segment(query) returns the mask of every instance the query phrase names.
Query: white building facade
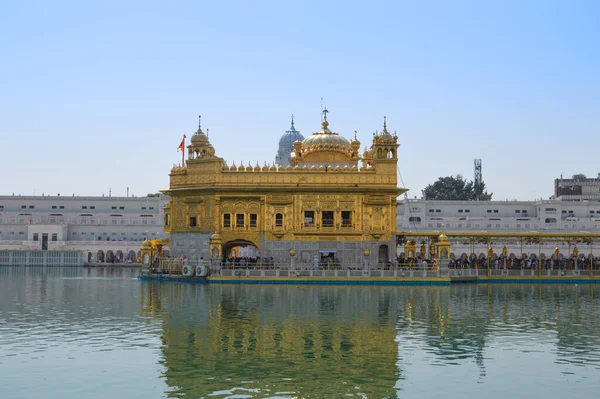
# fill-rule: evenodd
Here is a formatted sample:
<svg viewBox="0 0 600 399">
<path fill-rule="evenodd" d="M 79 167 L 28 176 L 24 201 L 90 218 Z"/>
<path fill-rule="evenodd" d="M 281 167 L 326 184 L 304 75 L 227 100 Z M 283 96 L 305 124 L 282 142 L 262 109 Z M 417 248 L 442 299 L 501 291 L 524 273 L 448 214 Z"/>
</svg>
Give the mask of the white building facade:
<svg viewBox="0 0 600 399">
<path fill-rule="evenodd" d="M 167 196 L 149 197 L 109 197 L 17 196 L 0 196 L 0 250 L 64 250 L 82 251 L 86 260 L 92 262 L 132 262 L 136 260 L 141 243 L 147 236 L 151 239 L 165 237 L 163 226 L 163 207 L 168 200 Z"/>
<path fill-rule="evenodd" d="M 437 231 L 456 232 L 524 233 L 534 231 L 549 233 L 580 232 L 600 233 L 600 202 L 592 201 L 570 201 L 550 200 L 528 201 L 441 201 L 417 199 L 405 199 L 399 203 L 397 214 L 397 230 L 404 232 L 433 232 Z M 504 244 L 510 252 L 518 256 L 522 253 L 529 253 L 550 255 L 555 247 L 559 247 L 562 253 L 566 254 L 569 249 L 569 243 L 554 242 L 538 244 L 528 244 L 515 241 L 501 244 L 499 248 L 492 248 L 497 254 Z M 458 256 L 464 253 L 470 254 L 473 250 L 471 244 L 454 239 L 452 251 Z M 480 242 L 475 249 L 475 253 L 487 253 L 486 244 Z M 600 249 L 600 242 L 593 247 L 595 257 Z M 580 243 L 580 250 L 586 251 L 590 246 Z M 578 243 L 571 243 L 573 248 Z"/>
</svg>

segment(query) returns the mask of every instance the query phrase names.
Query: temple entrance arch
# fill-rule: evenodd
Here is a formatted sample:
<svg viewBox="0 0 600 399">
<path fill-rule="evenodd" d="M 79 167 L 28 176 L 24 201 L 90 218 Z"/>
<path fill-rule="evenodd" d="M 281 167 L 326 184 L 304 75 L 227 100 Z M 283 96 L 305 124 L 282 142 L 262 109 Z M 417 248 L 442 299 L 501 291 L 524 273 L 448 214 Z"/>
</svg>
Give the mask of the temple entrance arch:
<svg viewBox="0 0 600 399">
<path fill-rule="evenodd" d="M 378 263 L 381 264 L 388 263 L 389 261 L 389 249 L 388 245 L 383 244 L 385 245 L 380 245 L 378 252 Z"/>
<path fill-rule="evenodd" d="M 235 239 L 227 242 L 222 245 L 222 250 L 223 258 L 226 259 L 234 257 L 254 257 L 258 256 L 259 248 L 257 244 L 249 240 L 243 239 Z"/>
</svg>

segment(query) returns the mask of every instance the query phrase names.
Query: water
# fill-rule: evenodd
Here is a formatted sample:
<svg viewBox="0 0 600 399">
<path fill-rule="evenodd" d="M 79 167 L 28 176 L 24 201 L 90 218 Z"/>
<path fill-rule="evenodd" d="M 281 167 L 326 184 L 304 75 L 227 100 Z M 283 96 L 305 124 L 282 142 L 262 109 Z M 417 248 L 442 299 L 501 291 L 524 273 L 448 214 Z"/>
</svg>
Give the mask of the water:
<svg viewBox="0 0 600 399">
<path fill-rule="evenodd" d="M 0 268 L 0 381 L 4 398 L 257 398 L 328 397 L 470 398 L 480 396 L 487 399 L 512 397 L 593 398 L 600 390 L 600 288 L 588 285 L 463 285 L 448 287 L 372 287 L 244 285 L 208 285 L 137 281 L 135 269 L 99 268 L 4 268 Z"/>
</svg>

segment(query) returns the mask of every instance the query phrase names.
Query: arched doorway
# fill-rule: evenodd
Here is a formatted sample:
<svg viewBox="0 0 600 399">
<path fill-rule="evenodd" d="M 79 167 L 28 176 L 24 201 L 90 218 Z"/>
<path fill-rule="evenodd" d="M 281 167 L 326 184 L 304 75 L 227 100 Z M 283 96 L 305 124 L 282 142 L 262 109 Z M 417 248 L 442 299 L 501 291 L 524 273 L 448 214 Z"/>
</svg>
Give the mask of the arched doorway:
<svg viewBox="0 0 600 399">
<path fill-rule="evenodd" d="M 105 259 L 104 251 L 103 250 L 99 250 L 97 253 L 96 257 L 96 261 L 100 263 L 103 263 Z"/>
<path fill-rule="evenodd" d="M 378 252 L 378 262 L 379 264 L 388 263 L 389 261 L 389 249 L 388 245 L 383 244 L 385 245 L 380 245 Z"/>
<path fill-rule="evenodd" d="M 92 254 L 93 253 L 89 252 L 88 251 L 87 258 L 88 263 L 91 262 L 92 262 Z"/>
<path fill-rule="evenodd" d="M 118 249 L 115 255 L 115 262 L 118 263 L 122 263 L 124 260 L 124 255 L 122 251 Z"/>
<path fill-rule="evenodd" d="M 135 251 L 131 250 L 128 253 L 127 257 L 127 261 L 134 263 L 136 260 L 136 255 Z"/>
<path fill-rule="evenodd" d="M 223 260 L 226 262 L 230 262 L 239 263 L 241 259 L 245 260 L 249 259 L 255 262 L 260 260 L 258 257 L 258 246 L 254 243 L 248 240 L 240 239 L 229 241 L 223 244 L 222 248 Z"/>
<path fill-rule="evenodd" d="M 106 263 L 114 263 L 114 254 L 112 250 L 108 250 L 106 253 Z"/>
</svg>

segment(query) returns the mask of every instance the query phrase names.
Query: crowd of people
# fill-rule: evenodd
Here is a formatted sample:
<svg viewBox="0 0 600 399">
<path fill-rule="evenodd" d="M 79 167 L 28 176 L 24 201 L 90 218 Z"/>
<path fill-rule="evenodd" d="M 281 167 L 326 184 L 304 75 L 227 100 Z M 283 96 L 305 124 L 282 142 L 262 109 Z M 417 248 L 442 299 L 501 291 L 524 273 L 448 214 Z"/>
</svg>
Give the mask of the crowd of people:
<svg viewBox="0 0 600 399">
<path fill-rule="evenodd" d="M 481 256 L 462 257 L 457 259 L 449 258 L 448 265 L 449 268 L 482 269 L 505 269 L 537 269 L 540 265 L 540 259 L 534 256 L 529 257 L 525 255 L 521 258 L 515 257 L 495 257 L 491 259 Z M 553 257 L 541 259 L 541 267 L 544 269 L 574 270 L 576 262 L 578 269 L 589 269 L 590 265 L 590 258 L 582 255 L 577 258 L 573 257 L 568 258 L 564 257 L 557 258 Z M 437 260 L 418 257 L 414 258 L 398 259 L 392 266 L 396 264 L 401 268 L 437 268 Z M 600 269 L 600 261 L 597 256 L 592 259 L 593 269 Z"/>
</svg>

